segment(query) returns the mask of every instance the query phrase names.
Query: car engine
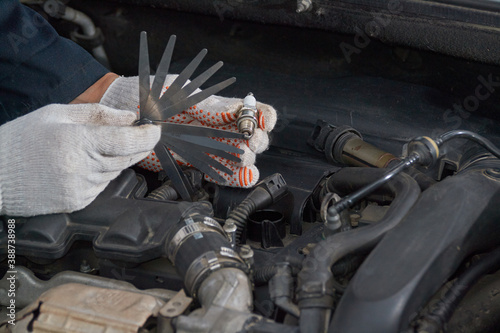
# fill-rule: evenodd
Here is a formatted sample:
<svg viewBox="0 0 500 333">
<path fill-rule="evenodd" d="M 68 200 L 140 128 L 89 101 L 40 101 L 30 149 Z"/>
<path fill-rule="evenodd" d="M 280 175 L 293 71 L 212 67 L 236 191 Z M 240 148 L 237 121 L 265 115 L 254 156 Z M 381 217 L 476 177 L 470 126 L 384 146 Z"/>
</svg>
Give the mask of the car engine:
<svg viewBox="0 0 500 333">
<path fill-rule="evenodd" d="M 184 200 L 172 179 L 162 172 L 157 173 L 135 166 L 123 171 L 89 206 L 77 212 L 30 217 L 0 216 L 0 323 L 0 332 L 260 332 L 356 332 L 496 332 L 500 331 L 500 17 L 498 1 L 400 1 L 326 0 L 321 1 L 253 0 L 176 1 L 165 0 L 81 1 L 22 1 L 43 15 L 61 35 L 75 40 L 116 73 L 128 76 L 137 75 L 140 31 L 148 32 L 152 68 L 158 63 L 170 34 L 179 37 L 170 68 L 175 73 L 182 71 L 199 49 L 207 47 L 209 60 L 224 60 L 224 67 L 207 82 L 207 86 L 233 75 L 238 81 L 219 94 L 243 99 L 251 91 L 257 100 L 272 105 L 278 112 L 278 123 L 270 135 L 270 148 L 256 158 L 261 181 L 251 189 L 234 188 L 207 182 L 199 170 L 183 165 L 182 174 L 194 191 L 191 200 Z"/>
</svg>

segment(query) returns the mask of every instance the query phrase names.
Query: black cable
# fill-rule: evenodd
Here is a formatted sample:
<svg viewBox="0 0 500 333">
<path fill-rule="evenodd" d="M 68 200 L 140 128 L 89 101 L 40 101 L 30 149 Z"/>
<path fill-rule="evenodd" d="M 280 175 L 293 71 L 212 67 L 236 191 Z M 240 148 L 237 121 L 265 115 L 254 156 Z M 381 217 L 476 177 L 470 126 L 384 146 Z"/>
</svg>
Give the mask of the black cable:
<svg viewBox="0 0 500 333">
<path fill-rule="evenodd" d="M 372 192 L 393 177 L 401 172 L 406 170 L 417 163 L 422 163 L 425 161 L 418 152 L 414 152 L 400 162 L 396 164 L 386 173 L 382 177 L 358 190 L 346 196 L 329 208 L 328 215 L 333 216 L 340 213 L 345 209 L 351 207 L 358 201 Z M 434 141 L 437 146 L 435 150 L 446 142 L 453 139 L 462 138 L 476 142 L 498 158 L 500 158 L 500 149 L 487 139 L 479 134 L 465 130 L 452 130 L 441 135 Z M 433 144 L 427 146 L 426 152 L 433 147 Z M 433 140 L 427 139 L 423 141 L 431 141 Z M 417 147 L 421 148 L 422 144 Z"/>
<path fill-rule="evenodd" d="M 247 197 L 230 213 L 225 223 L 231 222 L 235 224 L 237 228 L 236 235 L 236 244 L 239 244 L 241 241 L 243 232 L 245 232 L 248 219 L 251 214 L 257 210 L 257 206 L 251 198 Z"/>
<path fill-rule="evenodd" d="M 454 130 L 445 133 L 439 136 L 435 141 L 438 146 L 440 146 L 451 139 L 462 138 L 470 140 L 476 142 L 498 158 L 500 158 L 500 149 L 497 147 L 490 141 L 484 137 L 476 133 L 470 131 L 464 130 Z"/>
<path fill-rule="evenodd" d="M 416 332 L 437 333 L 443 329 L 445 325 L 450 319 L 461 301 L 467 293 L 482 276 L 497 271 L 500 267 L 500 247 L 483 257 L 469 267 L 465 272 L 460 275 L 441 299 L 434 307 L 430 313 L 425 315 L 420 320 Z"/>
<path fill-rule="evenodd" d="M 288 187 L 281 174 L 276 173 L 267 177 L 256 185 L 256 186 L 252 191 L 229 215 L 225 223 L 233 223 L 236 227 L 236 244 L 240 243 L 243 237 L 242 236 L 246 229 L 248 218 L 252 213 L 259 209 L 262 209 L 276 202 L 286 195 Z"/>
<path fill-rule="evenodd" d="M 360 200 L 368 195 L 386 183 L 391 179 L 418 162 L 419 162 L 419 155 L 410 155 L 387 171 L 381 177 L 369 184 L 344 197 L 339 201 L 329 208 L 328 215 L 332 215 L 339 214 L 344 210 L 351 207 Z"/>
</svg>

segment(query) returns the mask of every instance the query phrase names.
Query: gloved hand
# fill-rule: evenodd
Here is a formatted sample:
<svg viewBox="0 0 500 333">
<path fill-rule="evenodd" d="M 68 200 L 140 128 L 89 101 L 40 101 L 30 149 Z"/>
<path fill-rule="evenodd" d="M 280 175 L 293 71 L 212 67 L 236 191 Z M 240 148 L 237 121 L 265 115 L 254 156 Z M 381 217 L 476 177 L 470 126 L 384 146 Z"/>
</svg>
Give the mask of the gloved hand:
<svg viewBox="0 0 500 333">
<path fill-rule="evenodd" d="M 257 102 L 257 108 L 259 112 L 258 127 L 250 140 L 222 140 L 242 149 L 246 152 L 240 157 L 243 162 L 236 164 L 223 158 L 213 157 L 233 171 L 233 175 L 220 173 L 227 181 L 226 185 L 234 187 L 251 187 L 256 184 L 259 178 L 259 172 L 255 164 L 255 156 L 267 149 L 269 145 L 268 133 L 274 128 L 277 118 L 276 110 L 271 106 Z M 240 110 L 243 105 L 243 99 L 229 98 L 218 96 L 211 96 L 198 104 L 169 119 L 168 122 L 182 123 L 203 126 L 238 132 L 235 113 Z M 100 103 L 115 108 L 127 110 L 138 110 L 139 101 L 138 92 L 138 77 L 120 77 L 113 82 L 105 93 Z M 161 171 L 161 165 L 153 153 L 138 165 L 153 171 Z M 167 75 L 164 90 L 173 82 L 177 75 Z M 173 153 L 174 157 L 182 166 L 185 162 L 178 154 Z M 209 177 L 205 175 L 205 180 L 214 181 Z"/>
<path fill-rule="evenodd" d="M 137 119 L 133 112 L 112 109 L 101 104 L 82 104 L 72 105 L 52 104 L 0 126 L 0 215 L 29 216 L 44 214 L 75 211 L 85 207 L 124 169 L 143 159 L 149 154 L 160 138 L 160 127 L 155 125 L 129 126 Z"/>
</svg>

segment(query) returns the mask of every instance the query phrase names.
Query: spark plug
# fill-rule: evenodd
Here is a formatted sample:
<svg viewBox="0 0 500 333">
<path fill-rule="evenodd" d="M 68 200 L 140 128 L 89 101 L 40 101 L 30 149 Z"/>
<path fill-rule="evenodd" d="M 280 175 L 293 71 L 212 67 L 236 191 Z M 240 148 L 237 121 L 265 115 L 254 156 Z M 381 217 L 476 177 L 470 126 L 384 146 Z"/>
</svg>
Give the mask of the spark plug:
<svg viewBox="0 0 500 333">
<path fill-rule="evenodd" d="M 238 117 L 237 122 L 238 131 L 244 135 L 246 139 L 250 139 L 253 135 L 256 127 L 257 127 L 257 115 L 256 100 L 251 92 L 243 99 L 243 106 L 239 113 Z"/>
</svg>

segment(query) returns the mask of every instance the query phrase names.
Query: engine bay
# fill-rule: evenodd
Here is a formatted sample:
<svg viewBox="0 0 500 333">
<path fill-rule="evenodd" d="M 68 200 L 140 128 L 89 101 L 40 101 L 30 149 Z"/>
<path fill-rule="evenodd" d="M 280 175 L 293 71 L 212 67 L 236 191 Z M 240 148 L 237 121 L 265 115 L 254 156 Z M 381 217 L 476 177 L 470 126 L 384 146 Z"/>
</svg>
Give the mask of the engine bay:
<svg viewBox="0 0 500 333">
<path fill-rule="evenodd" d="M 477 57 L 453 54 L 449 45 L 438 49 L 374 36 L 363 38 L 344 29 L 324 29 L 331 24 L 320 21 L 323 2 L 312 3 L 318 24 L 312 27 L 304 19 L 278 24 L 271 19 L 289 11 L 283 1 L 215 1 L 212 5 L 216 15 L 204 15 L 198 10 L 186 11 L 183 4 L 140 1 L 71 1 L 67 5 L 90 16 L 106 38 L 103 45 L 113 72 L 128 76 L 137 75 L 139 32 L 148 31 L 151 62 L 157 64 L 171 33 L 179 38 L 171 65 L 174 73 L 180 72 L 202 47 L 209 49 L 208 60 L 224 60 L 224 67 L 207 82 L 207 86 L 233 75 L 238 82 L 221 92 L 223 96 L 243 98 L 249 93 L 278 110 L 278 123 L 270 135 L 270 148 L 256 158 L 261 180 L 253 189 L 234 188 L 207 182 L 199 170 L 183 167 L 182 171 L 196 193 L 191 201 L 182 200 L 167 175 L 136 167 L 124 170 L 86 209 L 69 214 L 53 214 L 27 218 L 0 216 L 0 332 L 269 332 L 496 332 L 500 326 L 500 237 L 500 131 L 500 71 L 497 63 L 478 51 Z M 70 37 L 75 24 L 45 15 L 61 35 Z M 9 238 L 15 232 L 15 283 L 11 277 Z M 11 291 L 15 291 L 16 325 L 8 325 L 10 309 Z M 43 13 L 43 1 L 26 2 Z M 240 17 L 247 6 L 251 7 L 246 20 Z M 263 13 L 261 21 L 253 16 L 258 8 Z M 364 3 L 364 12 L 378 11 Z"/>
</svg>

